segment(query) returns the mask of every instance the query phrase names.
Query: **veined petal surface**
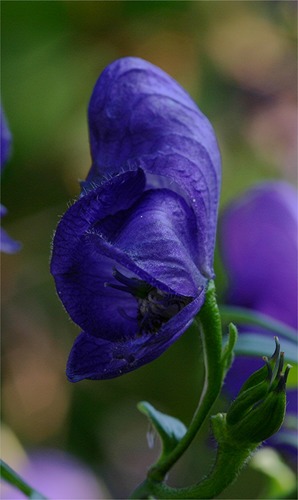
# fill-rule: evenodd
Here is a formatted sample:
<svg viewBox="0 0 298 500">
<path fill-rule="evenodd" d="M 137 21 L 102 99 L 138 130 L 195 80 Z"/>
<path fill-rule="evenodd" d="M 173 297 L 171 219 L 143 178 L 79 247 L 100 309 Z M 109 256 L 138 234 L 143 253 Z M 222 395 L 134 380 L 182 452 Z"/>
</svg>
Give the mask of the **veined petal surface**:
<svg viewBox="0 0 298 500">
<path fill-rule="evenodd" d="M 174 187 L 174 183 L 184 191 L 195 213 L 199 229 L 198 240 L 200 264 L 207 277 L 212 277 L 214 244 L 221 172 L 220 156 L 214 132 L 210 123 L 186 92 L 168 75 L 157 67 L 142 59 L 129 57 L 117 60 L 106 68 L 97 81 L 90 101 L 88 114 L 91 151 L 93 163 L 87 179 L 90 181 L 104 177 L 132 165 L 141 166 L 146 173 L 164 177 Z"/>
</svg>

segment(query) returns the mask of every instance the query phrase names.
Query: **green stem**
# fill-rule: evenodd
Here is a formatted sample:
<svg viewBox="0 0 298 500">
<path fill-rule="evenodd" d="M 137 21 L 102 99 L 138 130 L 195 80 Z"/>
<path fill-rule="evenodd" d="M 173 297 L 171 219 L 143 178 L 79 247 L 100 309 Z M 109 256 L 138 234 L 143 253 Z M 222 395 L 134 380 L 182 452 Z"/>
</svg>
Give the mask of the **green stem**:
<svg viewBox="0 0 298 500">
<path fill-rule="evenodd" d="M 260 443 L 239 443 L 233 439 L 227 428 L 226 419 L 226 414 L 218 414 L 211 419 L 213 433 L 218 443 L 217 455 L 215 463 L 210 473 L 199 482 L 191 486 L 182 488 L 173 488 L 162 482 L 155 481 L 149 478 L 142 483 L 135 491 L 132 498 L 138 499 L 154 497 L 160 499 L 209 499 L 217 497 L 226 487 L 233 483 L 248 460 Z"/>
<path fill-rule="evenodd" d="M 217 398 L 221 390 L 224 373 L 222 359 L 222 334 L 221 321 L 215 296 L 215 287 L 213 281 L 210 281 L 206 295 L 205 302 L 196 319 L 200 330 L 202 340 L 204 357 L 205 371 L 205 381 L 199 404 L 191 423 L 188 428 L 187 432 L 174 449 L 169 455 L 162 457 L 149 469 L 148 478 L 154 481 L 162 481 L 169 470 L 177 461 L 189 446 L 206 418 L 213 404 Z"/>
<path fill-rule="evenodd" d="M 152 495 L 159 499 L 209 499 L 217 497 L 220 493 L 236 479 L 239 473 L 253 452 L 254 448 L 237 449 L 225 446 L 224 449 L 218 448 L 217 458 L 212 472 L 198 484 L 189 487 L 181 488 L 172 488 L 163 483 L 154 481 L 149 479 L 143 482 L 134 493 L 133 498 L 148 498 Z"/>
<path fill-rule="evenodd" d="M 222 321 L 227 323 L 231 322 L 248 325 L 249 324 L 256 325 L 289 339 L 296 343 L 297 343 L 297 332 L 292 328 L 287 325 L 272 318 L 264 314 L 245 308 L 233 306 L 220 306 L 219 309 Z"/>
<path fill-rule="evenodd" d="M 0 466 L 1 476 L 3 480 L 4 480 L 21 491 L 29 498 L 37 500 L 46 500 L 46 497 L 39 493 L 26 483 L 15 471 L 2 460 L 1 461 Z"/>
<path fill-rule="evenodd" d="M 202 338 L 205 367 L 205 383 L 197 410 L 187 432 L 170 454 L 162 457 L 150 469 L 147 478 L 134 492 L 131 498 L 136 498 L 207 499 L 216 497 L 229 485 L 234 481 L 245 464 L 260 443 L 250 443 L 245 439 L 235 439 L 226 424 L 226 418 L 225 414 L 219 414 L 212 418 L 213 431 L 218 444 L 217 456 L 215 464 L 210 474 L 197 484 L 183 488 L 172 488 L 163 482 L 166 474 L 188 447 L 208 414 L 220 391 L 226 370 L 229 366 L 237 335 L 236 329 L 231 323 L 229 340 L 222 352 L 221 320 L 215 297 L 214 283 L 210 281 L 205 302 L 197 318 Z M 225 322 L 233 321 L 244 324 L 255 324 L 296 341 L 296 336 L 292 329 L 262 314 L 241 308 L 222 307 L 220 312 Z"/>
</svg>

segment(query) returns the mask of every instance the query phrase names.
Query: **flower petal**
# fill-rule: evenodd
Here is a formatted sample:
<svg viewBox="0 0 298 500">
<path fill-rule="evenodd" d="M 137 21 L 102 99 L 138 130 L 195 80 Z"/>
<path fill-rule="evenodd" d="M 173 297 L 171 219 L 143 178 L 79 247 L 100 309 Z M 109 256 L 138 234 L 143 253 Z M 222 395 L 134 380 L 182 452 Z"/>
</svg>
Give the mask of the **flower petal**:
<svg viewBox="0 0 298 500">
<path fill-rule="evenodd" d="M 204 302 L 204 290 L 200 295 L 170 320 L 155 334 L 145 334 L 139 337 L 112 342 L 94 337 L 83 332 L 77 337 L 70 354 L 67 367 L 67 373 L 68 379 L 72 382 L 77 382 L 84 379 L 92 379 L 96 380 L 113 378 L 124 374 L 152 361 L 158 357 L 173 343 L 183 334 L 190 325 L 194 317 Z"/>
<path fill-rule="evenodd" d="M 51 271 L 54 276 L 60 274 L 68 272 L 76 256 L 81 240 L 82 235 L 91 230 L 92 226 L 109 215 L 113 215 L 119 211 L 129 208 L 140 195 L 144 189 L 145 183 L 144 172 L 140 169 L 126 172 L 118 175 L 108 181 L 98 188 L 91 191 L 76 202 L 66 211 L 67 217 L 64 216 L 59 223 L 53 241 L 53 249 L 51 263 Z"/>
<path fill-rule="evenodd" d="M 156 66 L 137 58 L 123 58 L 113 63 L 105 69 L 96 84 L 89 105 L 89 122 L 91 151 L 93 164 L 88 177 L 89 181 L 104 177 L 134 164 L 143 168 L 146 173 L 165 177 L 184 191 L 195 212 L 198 221 L 200 258 L 202 270 L 209 278 L 213 276 L 212 266 L 220 179 L 220 155 L 213 130 L 209 122 L 185 91 L 170 77 Z"/>
<path fill-rule="evenodd" d="M 94 242 L 99 236 L 109 243 L 109 255 L 122 262 L 120 250 L 133 260 L 136 267 L 144 271 L 157 282 L 161 283 L 175 293 L 186 296 L 196 296 L 199 288 L 206 285 L 206 278 L 201 275 L 196 264 L 197 257 L 194 243 L 196 230 L 196 224 L 194 215 L 182 198 L 175 193 L 165 189 L 158 189 L 145 192 L 139 200 L 121 217 L 117 214 L 104 220 L 96 226 L 94 234 Z M 113 248 L 118 251 L 114 253 Z"/>
<path fill-rule="evenodd" d="M 0 127 L 1 125 L 0 132 L 1 141 L 0 154 L 0 163 L 1 171 L 2 171 L 5 165 L 5 164 L 8 160 L 10 155 L 12 138 L 11 139 L 11 134 L 8 127 L 4 113 L 1 106 L 0 107 Z"/>
<path fill-rule="evenodd" d="M 54 276 L 58 294 L 71 317 L 78 325 L 96 335 L 111 338 L 125 335 L 129 336 L 136 333 L 136 322 L 130 321 L 124 322 L 125 331 L 123 331 L 123 318 L 121 314 L 122 307 L 129 316 L 132 309 L 136 310 L 136 304 L 133 298 L 110 287 L 105 287 L 105 283 L 111 281 L 114 262 L 108 257 L 98 252 L 90 240 L 91 229 L 99 220 L 104 219 L 107 215 L 128 207 L 142 192 L 144 185 L 144 176 L 141 170 L 124 173 L 112 179 L 99 188 L 88 193 L 70 207 L 58 225 L 54 239 L 51 263 L 51 272 Z"/>
<path fill-rule="evenodd" d="M 20 250 L 21 246 L 22 245 L 18 242 L 12 239 L 8 234 L 3 228 L 0 228 L 0 251 L 8 254 L 12 254 L 16 253 Z"/>
<path fill-rule="evenodd" d="M 298 241 L 297 236 L 298 226 L 297 193 L 294 187 L 283 182 L 270 182 L 251 190 L 239 200 L 232 204 L 223 217 L 221 223 L 221 243 L 223 258 L 229 277 L 228 301 L 233 304 L 248 307 L 272 316 L 276 319 L 284 322 L 290 326 L 297 327 L 297 259 Z"/>
<path fill-rule="evenodd" d="M 21 247 L 20 243 L 12 239 L 8 234 L 3 228 L 0 228 L 0 251 L 5 253 L 12 254 L 13 254 L 19 251 Z M 1 203 L 0 205 L 0 218 L 1 218 L 7 214 L 7 209 Z"/>
<path fill-rule="evenodd" d="M 109 190 L 105 184 L 90 192 L 78 200 L 66 213 L 58 226 L 54 241 L 51 269 L 55 279 L 58 293 L 71 318 L 83 329 L 92 335 L 109 340 L 135 337 L 139 331 L 137 319 L 137 301 L 132 295 L 114 288 L 115 282 L 112 271 L 116 269 L 127 277 L 146 281 L 150 285 L 171 294 L 195 298 L 206 285 L 206 279 L 200 273 L 193 260 L 194 251 L 192 236 L 196 228 L 194 217 L 186 203 L 175 193 L 162 189 L 142 193 L 141 189 L 137 189 L 141 196 L 135 201 L 131 195 L 131 206 L 124 210 L 124 201 L 127 197 L 128 185 L 132 196 L 134 181 L 142 179 L 141 173 L 129 172 L 115 177 L 109 184 Z M 123 209 L 113 215 L 106 216 L 106 208 L 110 206 L 113 199 Z"/>
<path fill-rule="evenodd" d="M 8 127 L 4 113 L 2 108 L 0 105 L 0 137 L 1 141 L 0 150 L 0 166 L 1 172 L 9 158 L 11 150 L 11 145 L 12 139 L 10 131 Z M 21 244 L 10 237 L 5 230 L 1 228 L 0 231 L 0 251 L 9 254 L 13 254 L 19 251 L 21 247 Z M 2 205 L 0 205 L 0 218 L 6 215 L 7 209 Z"/>
</svg>

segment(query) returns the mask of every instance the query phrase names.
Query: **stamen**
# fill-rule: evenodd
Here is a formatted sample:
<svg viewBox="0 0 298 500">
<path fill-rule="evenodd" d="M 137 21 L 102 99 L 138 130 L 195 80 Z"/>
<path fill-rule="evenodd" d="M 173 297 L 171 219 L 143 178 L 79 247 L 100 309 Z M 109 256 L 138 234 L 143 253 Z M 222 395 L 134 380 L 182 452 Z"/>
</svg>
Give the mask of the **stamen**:
<svg viewBox="0 0 298 500">
<path fill-rule="evenodd" d="M 138 314 L 138 319 L 141 332 L 143 331 L 152 333 L 156 333 L 164 324 L 177 314 L 187 305 L 192 301 L 191 297 L 176 296 L 162 291 L 156 288 L 152 288 L 149 293 L 146 299 L 138 300 L 139 305 Z"/>
<path fill-rule="evenodd" d="M 113 276 L 121 285 L 105 282 L 104 286 L 110 287 L 131 294 L 137 301 L 137 318 L 130 317 L 123 309 L 119 309 L 120 314 L 126 319 L 133 320 L 137 319 L 140 330 L 140 335 L 143 333 L 155 333 L 168 321 L 182 310 L 187 305 L 194 299 L 191 297 L 181 296 L 168 293 L 150 285 L 146 282 L 137 278 L 125 276 L 115 268 L 113 271 Z"/>
<path fill-rule="evenodd" d="M 106 287 L 114 288 L 115 289 L 126 292 L 131 293 L 131 292 L 128 287 L 114 284 L 107 282 L 105 282 L 104 285 Z"/>
<path fill-rule="evenodd" d="M 131 278 L 126 276 L 120 273 L 115 267 L 113 271 L 113 276 L 116 280 L 124 285 L 124 286 L 116 284 L 110 283 L 105 283 L 105 286 L 107 286 L 129 293 L 134 296 L 140 298 L 145 298 L 152 287 L 144 281 L 137 278 Z"/>
</svg>

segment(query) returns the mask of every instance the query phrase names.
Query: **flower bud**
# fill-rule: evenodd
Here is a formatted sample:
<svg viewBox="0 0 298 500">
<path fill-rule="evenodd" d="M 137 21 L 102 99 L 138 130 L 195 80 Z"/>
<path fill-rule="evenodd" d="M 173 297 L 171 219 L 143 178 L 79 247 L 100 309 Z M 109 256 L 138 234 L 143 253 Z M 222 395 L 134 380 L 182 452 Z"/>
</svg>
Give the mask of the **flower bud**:
<svg viewBox="0 0 298 500">
<path fill-rule="evenodd" d="M 267 439 L 279 429 L 283 422 L 285 414 L 286 404 L 286 394 L 285 390 L 287 377 L 291 366 L 288 364 L 283 374 L 284 353 L 280 353 L 280 345 L 276 337 L 276 348 L 274 354 L 269 360 L 265 357 L 263 358 L 266 364 L 249 378 L 242 387 L 237 397 L 229 409 L 226 416 L 226 429 L 230 442 L 241 444 L 258 443 Z"/>
<path fill-rule="evenodd" d="M 228 425 L 230 434 L 232 435 L 233 440 L 255 443 L 262 442 L 278 431 L 284 420 L 286 405 L 286 395 L 284 390 L 280 391 L 275 390 L 270 392 L 266 398 L 243 418 L 243 419 L 236 424 L 231 426 Z"/>
<path fill-rule="evenodd" d="M 245 381 L 240 390 L 238 396 L 247 389 L 255 386 L 259 383 L 269 378 L 270 383 L 276 375 L 276 368 L 273 374 L 273 370 L 276 366 L 278 369 L 278 364 L 280 357 L 280 345 L 279 340 L 277 336 L 274 337 L 276 347 L 275 345 L 275 350 L 273 354 L 269 359 L 265 356 L 262 358 L 266 363 L 263 367 L 256 371 Z"/>
<path fill-rule="evenodd" d="M 230 426 L 234 424 L 252 409 L 261 401 L 265 398 L 269 388 L 269 383 L 266 379 L 256 385 L 247 389 L 243 392 L 239 394 L 237 398 L 232 403 L 227 414 L 227 422 Z"/>
</svg>

